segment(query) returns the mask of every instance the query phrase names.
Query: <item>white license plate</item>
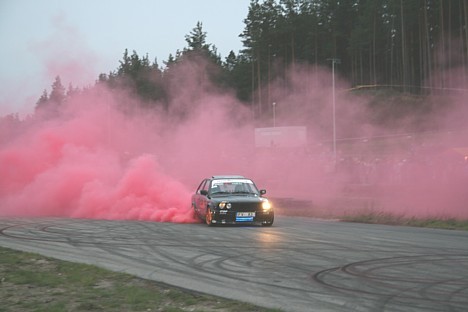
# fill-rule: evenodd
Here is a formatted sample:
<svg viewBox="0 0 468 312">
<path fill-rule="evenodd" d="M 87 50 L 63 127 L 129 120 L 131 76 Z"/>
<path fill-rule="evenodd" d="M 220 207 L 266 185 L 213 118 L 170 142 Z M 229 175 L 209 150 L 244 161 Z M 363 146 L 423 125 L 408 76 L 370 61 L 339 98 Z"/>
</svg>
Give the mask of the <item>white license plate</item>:
<svg viewBox="0 0 468 312">
<path fill-rule="evenodd" d="M 237 215 L 235 216 L 240 217 L 255 217 L 255 212 L 237 212 Z"/>
</svg>

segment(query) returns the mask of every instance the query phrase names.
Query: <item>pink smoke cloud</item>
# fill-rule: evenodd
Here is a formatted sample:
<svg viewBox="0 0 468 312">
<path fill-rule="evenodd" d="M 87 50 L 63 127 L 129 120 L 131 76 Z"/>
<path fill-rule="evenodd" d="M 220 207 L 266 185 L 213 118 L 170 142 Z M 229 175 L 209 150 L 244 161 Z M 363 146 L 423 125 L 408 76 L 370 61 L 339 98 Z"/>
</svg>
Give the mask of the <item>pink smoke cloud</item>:
<svg viewBox="0 0 468 312">
<path fill-rule="evenodd" d="M 307 128 L 307 144 L 299 148 L 255 148 L 254 128 L 272 126 L 272 106 L 253 109 L 238 101 L 229 93 L 218 90 L 205 78 L 208 64 L 198 61 L 183 63 L 173 69 L 168 91 L 170 99 L 169 110 L 143 109 L 136 99 L 125 94 L 124 90 L 108 90 L 100 85 L 68 99 L 56 118 L 44 118 L 37 114 L 34 122 L 0 146 L 0 215 L 47 216 L 111 219 L 130 219 L 175 222 L 194 222 L 190 205 L 190 196 L 203 178 L 216 174 L 241 174 L 254 179 L 260 188 L 267 188 L 269 197 L 300 199 L 312 203 L 307 215 L 339 215 L 358 212 L 369 206 L 379 211 L 421 217 L 468 217 L 465 205 L 467 201 L 468 163 L 457 148 L 466 147 L 467 132 L 459 129 L 465 113 L 463 97 L 452 96 L 453 106 L 442 114 L 440 108 L 421 116 L 407 116 L 399 122 L 380 123 L 375 109 L 368 109 L 374 97 L 358 95 L 348 91 L 349 85 L 337 76 L 336 100 L 337 160 L 332 155 L 332 140 L 331 73 L 325 69 L 304 66 L 292 68 L 282 80 L 274 82 L 264 90 L 270 90 L 269 98 L 276 103 L 276 126 L 303 126 Z M 444 131 L 456 124 L 458 129 L 450 133 Z M 441 99 L 432 98 L 434 107 Z M 281 207 L 280 212 L 285 212 L 289 207 Z M 254 118 L 253 111 L 261 115 Z"/>
<path fill-rule="evenodd" d="M 110 100 L 94 92 L 90 92 L 65 108 L 60 118 L 38 121 L 15 139 L 1 146 L 0 157 L 1 215 L 42 216 L 53 216 L 116 219 L 130 219 L 181 222 L 192 222 L 189 199 L 189 193 L 186 187 L 169 176 L 159 166 L 155 156 L 140 152 L 139 148 L 149 142 L 143 140 L 132 145 L 126 143 L 146 136 L 147 127 L 139 125 L 138 120 L 129 120 L 120 112 L 110 109 L 111 103 L 103 103 L 103 99 Z M 113 141 L 109 141 L 109 131 L 112 131 Z M 120 149 L 125 144 L 129 151 Z"/>
</svg>

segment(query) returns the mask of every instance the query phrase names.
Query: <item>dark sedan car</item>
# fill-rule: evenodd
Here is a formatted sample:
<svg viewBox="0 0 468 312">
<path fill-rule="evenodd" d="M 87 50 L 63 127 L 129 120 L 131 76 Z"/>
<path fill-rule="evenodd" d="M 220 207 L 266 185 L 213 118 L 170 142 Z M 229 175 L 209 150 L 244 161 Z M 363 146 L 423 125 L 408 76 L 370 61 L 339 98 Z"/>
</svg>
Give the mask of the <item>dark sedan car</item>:
<svg viewBox="0 0 468 312">
<path fill-rule="evenodd" d="M 262 196 L 267 192 L 264 190 L 258 190 L 253 181 L 242 176 L 215 176 L 205 179 L 201 182 L 196 192 L 192 197 L 192 206 L 194 210 L 194 215 L 209 225 L 222 224 L 233 224 L 256 223 L 265 226 L 272 226 L 274 219 L 274 211 L 272 206 L 268 199 Z"/>
</svg>

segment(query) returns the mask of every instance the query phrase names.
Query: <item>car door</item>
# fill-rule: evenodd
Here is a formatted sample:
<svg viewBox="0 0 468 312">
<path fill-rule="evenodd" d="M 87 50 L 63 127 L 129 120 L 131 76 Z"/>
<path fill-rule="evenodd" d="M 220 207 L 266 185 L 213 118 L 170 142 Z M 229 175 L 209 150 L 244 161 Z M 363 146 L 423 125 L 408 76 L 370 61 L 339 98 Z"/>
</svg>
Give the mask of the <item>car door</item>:
<svg viewBox="0 0 468 312">
<path fill-rule="evenodd" d="M 206 213 L 206 205 L 205 201 L 206 196 L 202 195 L 201 191 L 206 188 L 207 180 L 208 179 L 204 179 L 200 184 L 195 194 L 194 195 L 194 207 L 196 211 L 201 217 L 205 215 Z"/>
<path fill-rule="evenodd" d="M 205 180 L 203 180 L 199 185 L 197 189 L 193 195 L 192 196 L 192 204 L 196 213 L 200 215 L 200 191 L 202 188 L 205 182 Z"/>
<path fill-rule="evenodd" d="M 207 195 L 200 194 L 203 189 L 207 193 L 210 187 L 210 183 L 211 181 L 210 179 L 206 179 L 197 193 L 198 193 L 199 202 L 197 203 L 198 205 L 200 215 L 204 216 L 205 215 L 206 215 L 208 204 L 209 199 L 208 199 Z"/>
</svg>

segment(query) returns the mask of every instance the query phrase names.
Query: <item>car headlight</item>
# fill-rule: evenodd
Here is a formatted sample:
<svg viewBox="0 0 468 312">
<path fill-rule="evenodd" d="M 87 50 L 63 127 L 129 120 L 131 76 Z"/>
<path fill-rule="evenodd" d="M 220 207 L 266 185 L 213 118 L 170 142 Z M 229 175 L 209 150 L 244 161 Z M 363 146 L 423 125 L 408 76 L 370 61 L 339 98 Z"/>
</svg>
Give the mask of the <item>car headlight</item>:
<svg viewBox="0 0 468 312">
<path fill-rule="evenodd" d="M 262 203 L 262 207 L 264 211 L 269 211 L 272 207 L 271 203 L 267 200 L 264 200 Z"/>
<path fill-rule="evenodd" d="M 230 209 L 231 207 L 231 203 L 224 201 L 223 201 L 219 203 L 218 206 L 221 209 Z"/>
</svg>

